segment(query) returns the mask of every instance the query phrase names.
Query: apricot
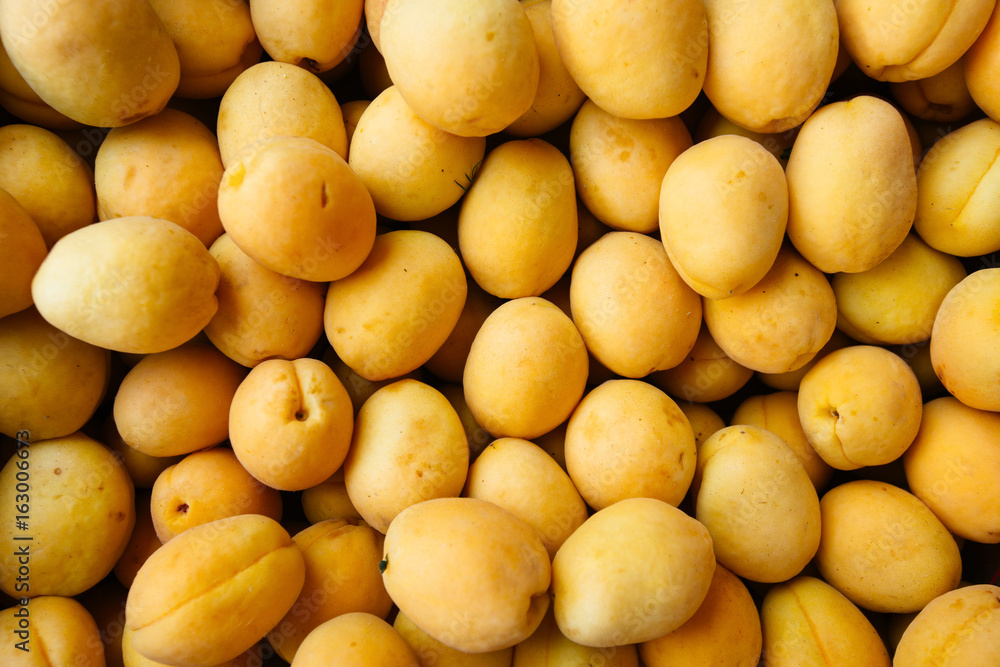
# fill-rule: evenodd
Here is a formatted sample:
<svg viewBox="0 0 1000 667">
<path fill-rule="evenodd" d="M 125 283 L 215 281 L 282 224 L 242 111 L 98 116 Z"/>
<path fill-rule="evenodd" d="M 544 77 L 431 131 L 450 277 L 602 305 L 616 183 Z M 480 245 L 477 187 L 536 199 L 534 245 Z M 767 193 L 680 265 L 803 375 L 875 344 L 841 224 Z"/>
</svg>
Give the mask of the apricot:
<svg viewBox="0 0 1000 667">
<path fill-rule="evenodd" d="M 823 105 L 804 122 L 795 140 L 785 171 L 789 190 L 788 238 L 804 258 L 825 273 L 866 271 L 888 257 L 904 240 L 913 222 L 917 204 L 917 182 L 909 136 L 900 112 L 889 103 L 871 96 L 861 95 L 848 100 Z"/>
<path fill-rule="evenodd" d="M 573 167 L 578 195 L 589 211 L 605 224 L 617 230 L 649 233 L 657 230 L 662 180 L 677 157 L 692 146 L 691 134 L 679 117 L 644 119 L 622 118 L 604 110 L 592 100 L 586 100 L 575 115 L 570 130 L 569 156 Z"/>
<path fill-rule="evenodd" d="M 572 479 L 549 454 L 530 441 L 516 438 L 499 438 L 488 445 L 470 465 L 463 496 L 486 500 L 506 509 L 538 531 L 550 556 L 554 556 L 560 546 L 587 519 L 587 507 Z"/>
<path fill-rule="evenodd" d="M 477 653 L 499 650 L 513 646 L 530 636 L 539 625 L 550 603 L 549 592 L 551 569 L 548 553 L 536 531 L 509 512 L 490 502 L 473 498 L 439 498 L 416 503 L 399 513 L 386 532 L 382 570 L 386 589 L 399 609 L 430 636 L 446 645 L 461 651 Z"/>
<path fill-rule="evenodd" d="M 659 196 L 659 228 L 668 256 L 680 275 L 696 292 L 709 299 L 724 299 L 745 292 L 763 279 L 774 263 L 783 242 L 789 211 L 789 190 L 781 165 L 775 157 L 756 141 L 737 135 L 726 134 L 704 140 L 681 153 L 669 166 L 663 178 Z"/>
<path fill-rule="evenodd" d="M 239 248 L 228 234 L 222 233 L 208 249 L 220 266 L 220 282 L 216 293 L 218 309 L 203 331 L 211 343 L 228 357 L 245 367 L 253 367 L 267 359 L 296 359 L 307 355 L 323 335 L 323 314 L 326 284 L 289 277 L 264 267 Z"/>
<path fill-rule="evenodd" d="M 963 58 L 959 60 L 937 74 L 916 80 L 893 83 L 889 84 L 889 91 L 902 108 L 916 118 L 945 123 L 960 121 L 973 111 L 975 104 L 966 82 L 966 68 L 963 63 Z"/>
<path fill-rule="evenodd" d="M 396 230 L 377 236 L 370 253 L 353 273 L 330 283 L 326 298 L 324 320 L 326 335 L 340 359 L 364 379 L 375 381 L 396 378 L 419 368 L 444 344 L 457 322 L 467 297 L 467 281 L 460 259 L 454 250 L 437 235 L 417 230 Z"/>
<path fill-rule="evenodd" d="M 556 45 L 568 71 L 589 99 L 609 113 L 625 118 L 666 118 L 678 115 L 693 103 L 701 91 L 706 75 L 709 39 L 705 9 L 702 3 L 691 0 L 646 0 L 631 5 L 627 13 L 613 0 L 582 4 L 572 0 L 552 0 L 552 24 Z"/>
<path fill-rule="evenodd" d="M 27 0 L 0 7 L 0 31 L 4 36 L 4 46 L 12 62 L 28 84 L 46 103 L 75 121 L 95 127 L 115 127 L 131 123 L 161 111 L 178 86 L 180 69 L 177 51 L 169 35 L 149 3 L 138 0 L 99 0 L 85 6 L 74 3 L 51 4 L 41 0 Z"/>
<path fill-rule="evenodd" d="M 607 647 L 645 642 L 676 630 L 694 615 L 707 595 L 716 565 L 710 533 L 702 524 L 668 503 L 652 498 L 628 498 L 598 511 L 570 536 L 557 553 L 552 562 L 552 586 L 555 621 L 565 638 L 584 646 Z"/>
<path fill-rule="evenodd" d="M 364 612 L 383 619 L 387 616 L 393 603 L 386 590 L 377 566 L 382 557 L 384 539 L 382 534 L 359 520 L 340 518 L 319 522 L 297 533 L 292 539 L 302 552 L 305 564 L 305 580 L 298 598 L 286 614 L 267 635 L 269 641 L 280 656 L 290 663 L 294 661 L 299 649 L 312 631 L 327 621 L 345 614 Z"/>
<path fill-rule="evenodd" d="M 564 448 L 567 472 L 589 506 L 597 511 L 629 497 L 652 497 L 677 507 L 686 494 L 694 474 L 696 451 L 693 432 L 689 422 L 672 398 L 651 384 L 637 380 L 609 380 L 595 388 L 583 397 L 568 421 Z"/>
<path fill-rule="evenodd" d="M 236 456 L 249 473 L 262 483 L 274 489 L 299 491 L 318 484 L 332 475 L 342 464 L 347 456 L 354 425 L 354 411 L 348 392 L 331 368 L 318 359 L 301 358 L 290 361 L 274 359 L 264 361 L 253 368 L 234 393 L 228 416 L 230 441 Z"/>
<path fill-rule="evenodd" d="M 0 645 L 0 659 L 5 665 L 30 665 L 31 656 L 41 653 L 49 664 L 79 665 L 83 667 L 96 667 L 106 664 L 104 645 L 95 619 L 83 605 L 73 598 L 53 595 L 43 595 L 32 599 L 26 604 L 20 604 L 0 611 L 0 630 L 9 639 Z"/>
<path fill-rule="evenodd" d="M 808 441 L 823 460 L 833 468 L 844 470 L 887 464 L 899 458 L 912 443 L 920 426 L 922 407 L 922 396 L 918 380 L 909 365 L 893 352 L 877 346 L 855 345 L 832 352 L 819 361 L 802 379 L 797 397 L 799 419 Z"/>
<path fill-rule="evenodd" d="M 433 638 L 417 626 L 402 611 L 397 611 L 392 627 L 401 635 L 416 655 L 422 667 L 511 667 L 514 648 L 510 647 L 482 653 L 466 653 L 450 647 Z"/>
<path fill-rule="evenodd" d="M 407 642 L 389 623 L 375 615 L 363 612 L 355 612 L 338 616 L 317 627 L 302 643 L 293 663 L 296 667 L 418 667 L 420 663 Z"/>
<path fill-rule="evenodd" d="M 763 373 L 779 373 L 796 370 L 809 362 L 830 339 L 836 326 L 836 302 L 834 293 L 826 277 L 793 249 L 785 244 L 764 278 L 744 293 L 725 299 L 703 299 L 703 311 L 705 323 L 712 337 L 725 354 L 741 366 Z"/>
<path fill-rule="evenodd" d="M 654 372 L 676 367 L 695 346 L 701 321 L 702 305 L 697 293 L 686 284 L 671 263 L 661 242 L 639 233 L 614 231 L 604 235 L 583 251 L 573 265 L 569 293 L 572 316 L 591 354 L 610 370 L 625 377 L 642 378 Z"/>
<path fill-rule="evenodd" d="M 800 576 L 771 587 L 765 596 L 761 611 L 764 641 L 763 648 L 769 665 L 825 665 L 857 661 L 866 665 L 889 667 L 892 663 L 887 650 L 875 628 L 862 611 L 834 587 L 816 577 Z"/>
<path fill-rule="evenodd" d="M 342 467 L 329 478 L 318 484 L 303 490 L 301 495 L 302 509 L 306 519 L 311 525 L 329 519 L 348 518 L 362 519 L 361 515 L 353 505 L 347 492 Z"/>
<path fill-rule="evenodd" d="M 977 107 L 994 120 L 1000 119 L 1000 110 L 998 94 L 1000 90 L 995 84 L 994 73 L 998 64 L 998 51 L 996 46 L 1000 37 L 1000 13 L 994 10 L 983 30 L 966 52 L 962 60 L 964 79 L 969 94 Z"/>
<path fill-rule="evenodd" d="M 716 559 L 734 574 L 755 581 L 769 583 L 785 581 L 798 574 L 813 559 L 820 542 L 820 507 L 817 492 L 799 458 L 779 436 L 763 428 L 747 425 L 733 425 L 720 430 L 706 440 L 698 452 L 698 466 L 701 477 L 695 501 L 695 518 L 705 525 L 711 535 Z"/>
<path fill-rule="evenodd" d="M 490 294 L 507 299 L 540 295 L 554 285 L 572 264 L 578 240 L 577 203 L 574 186 L 574 171 L 566 157 L 553 145 L 540 138 L 508 141 L 490 151 L 475 174 L 462 201 L 458 221 L 458 240 L 463 262 L 477 284 Z"/>
<path fill-rule="evenodd" d="M 217 132 L 221 157 L 226 167 L 238 155 L 253 145 L 270 137 L 287 136 L 311 138 L 346 159 L 347 155 L 347 141 L 342 112 L 334 94 L 316 75 L 289 63 L 267 61 L 253 65 L 238 75 L 225 91 L 220 101 L 217 122 Z"/>
<path fill-rule="evenodd" d="M 1000 365 L 1000 331 L 997 327 L 997 301 L 1000 297 L 1000 268 L 986 268 L 973 272 L 950 290 L 941 303 L 931 332 L 930 355 L 935 373 L 949 392 L 965 404 L 981 410 L 1000 411 L 1000 385 L 997 381 Z"/>
<path fill-rule="evenodd" d="M 762 642 L 761 621 L 754 600 L 746 586 L 738 577 L 721 565 L 717 564 L 706 597 L 693 616 L 676 630 L 640 644 L 638 650 L 645 667 L 669 667 L 680 663 L 696 667 L 709 667 L 722 664 L 741 665 L 756 665 L 761 654 Z"/>
<path fill-rule="evenodd" d="M 912 232 L 887 258 L 874 267 L 864 272 L 835 274 L 831 281 L 838 305 L 838 325 L 860 342 L 882 344 L 898 344 L 919 343 L 929 339 L 938 308 L 949 291 L 967 275 L 964 266 L 958 258 L 931 248 Z"/>
<path fill-rule="evenodd" d="M 537 297 L 526 297 L 506 302 L 495 310 L 485 321 L 473 341 L 466 363 L 463 379 L 464 394 L 474 420 L 495 437 L 509 436 L 530 439 L 545 434 L 567 419 L 583 395 L 589 371 L 589 359 L 584 342 L 572 320 L 550 301 Z"/>
<path fill-rule="evenodd" d="M 749 6 L 733 0 L 710 0 L 705 3 L 710 43 L 704 90 L 714 107 L 733 122 L 752 131 L 764 133 L 779 133 L 800 125 L 820 104 L 833 75 L 839 49 L 839 30 L 836 8 L 824 0 L 802 1 L 798 0 Z"/>
<path fill-rule="evenodd" d="M 539 59 L 539 81 L 532 104 L 522 115 L 507 126 L 504 131 L 512 136 L 521 137 L 539 136 L 554 129 L 570 119 L 585 101 L 586 97 L 567 70 L 556 45 L 552 29 L 551 0 L 529 0 L 521 3 L 531 24 Z"/>
<path fill-rule="evenodd" d="M 354 433 L 344 465 L 344 481 L 351 502 L 368 524 L 384 534 L 399 513 L 409 506 L 433 498 L 459 496 L 466 480 L 469 464 L 469 452 L 463 425 L 453 407 L 441 393 L 429 385 L 412 379 L 403 379 L 379 389 L 362 405 L 355 422 Z"/>
<path fill-rule="evenodd" d="M 157 536 L 162 543 L 167 543 L 185 530 L 226 517 L 244 514 L 257 514 L 279 521 L 282 515 L 282 500 L 278 491 L 259 482 L 242 466 L 232 450 L 222 447 L 214 447 L 190 454 L 176 464 L 163 471 L 151 488 L 150 511 Z"/>
<path fill-rule="evenodd" d="M 925 403 L 920 428 L 916 437 L 902 458 L 910 491 L 924 502 L 954 535 L 982 543 L 1000 543 L 1000 491 L 994 482 L 1000 472 L 1000 416 L 995 412 L 979 410 L 967 406 L 950 395 Z"/>
<path fill-rule="evenodd" d="M 205 99 L 222 96 L 238 75 L 260 61 L 263 51 L 251 18 L 251 8 L 246 0 L 186 0 L 179 2 L 172 0 L 151 0 L 150 3 L 176 47 L 180 66 L 180 76 L 175 95 L 182 98 Z"/>
<path fill-rule="evenodd" d="M 441 212 L 458 202 L 468 188 L 485 153 L 486 143 L 483 137 L 461 137 L 439 129 L 417 116 L 400 94 L 397 86 L 390 86 L 371 101 L 359 118 L 351 140 L 348 161 L 371 195 L 377 212 L 394 220 L 405 221 L 425 219 Z"/>
<path fill-rule="evenodd" d="M 92 223 L 97 219 L 93 171 L 60 136 L 44 128 L 25 124 L 11 124 L 0 128 L 0 187 L 12 196 L 37 225 L 48 248 L 68 233 Z"/>
<path fill-rule="evenodd" d="M 32 282 L 32 296 L 40 314 L 49 322 L 71 336 L 101 347 L 122 352 L 146 354 L 169 350 L 191 340 L 211 319 L 217 308 L 215 293 L 219 279 L 219 265 L 196 236 L 172 222 L 147 216 L 130 216 L 83 227 L 65 236 L 51 249 Z"/>
<path fill-rule="evenodd" d="M 361 0 L 354 0 L 328 5 L 318 1 L 293 7 L 257 0 L 250 0 L 249 5 L 254 28 L 262 46 L 274 61 L 289 63 L 316 74 L 331 70 L 346 58 L 357 41 L 361 31 L 365 3 Z"/>
<path fill-rule="evenodd" d="M 109 575 L 125 549 L 135 522 L 133 485 L 120 461 L 102 444 L 77 431 L 69 436 L 33 442 L 22 446 L 0 471 L 0 492 L 4 501 L 0 509 L 0 544 L 4 545 L 0 559 L 0 590 L 17 598 L 43 595 L 74 596 L 87 590 Z M 17 514 L 27 515 L 26 528 L 19 528 L 14 521 Z M 26 535 L 32 536 L 31 545 L 16 539 Z M 23 559 L 24 553 L 29 553 L 27 565 Z M 27 501 L 17 495 L 29 494 Z"/>
<path fill-rule="evenodd" d="M 483 0 L 473 5 L 457 0 L 393 0 L 385 9 L 378 27 L 379 49 L 383 55 L 389 76 L 413 111 L 430 124 L 458 136 L 485 136 L 500 131 L 520 117 L 532 104 L 539 81 L 539 58 L 531 23 L 517 0 Z"/>
<path fill-rule="evenodd" d="M 370 195 L 362 182 L 339 154 L 308 137 L 278 137 L 263 140 L 228 161 L 219 186 L 218 211 L 224 230 L 245 253 L 264 266 L 283 275 L 316 282 L 327 282 L 345 277 L 360 266 L 371 250 L 375 235 L 376 212 Z"/>
<path fill-rule="evenodd" d="M 931 601 L 920 611 L 902 634 L 894 656 L 894 665 L 901 667 L 936 665 L 948 667 L 980 662 L 987 664 L 1000 660 L 1000 652 L 995 637 L 1000 628 L 1000 587 L 980 583 L 945 593 Z"/>
<path fill-rule="evenodd" d="M 995 3 L 984 0 L 957 3 L 947 12 L 937 5 L 917 3 L 904 7 L 888 0 L 872 3 L 865 0 L 841 0 L 836 5 L 842 41 L 854 61 L 865 75 L 883 81 L 905 81 L 925 78 L 939 73 L 957 61 L 971 47 L 988 22 Z"/>
<path fill-rule="evenodd" d="M 212 665 L 233 659 L 251 647 L 281 620 L 294 603 L 303 586 L 305 569 L 302 553 L 282 527 L 271 518 L 249 514 L 224 518 L 189 529 L 152 554 L 136 575 L 127 597 L 125 631 L 132 633 L 131 642 L 137 652 L 147 658 L 168 664 L 195 664 Z"/>
<path fill-rule="evenodd" d="M 33 441 L 67 436 L 83 428 L 94 414 L 105 395 L 110 380 L 111 360 L 108 351 L 71 337 L 45 321 L 33 307 L 0 319 L 0 355 L 6 361 L 0 368 L 0 433 L 13 437 L 20 431 L 27 431 Z"/>
<path fill-rule="evenodd" d="M 724 428 L 726 424 L 717 412 L 705 404 L 682 401 L 678 406 L 688 419 L 691 425 L 695 439 L 696 448 L 699 448 L 706 439 L 715 432 Z"/>
<path fill-rule="evenodd" d="M 40 230 L 31 217 L 17 201 L 6 190 L 0 190 L 0 237 L 4 242 L 0 249 L 0 257 L 3 261 L 3 267 L 0 271 L 0 276 L 6 288 L 0 295 L 0 317 L 25 310 L 33 305 L 32 282 L 48 252 Z"/>
<path fill-rule="evenodd" d="M 683 359 L 671 368 L 651 373 L 647 380 L 678 400 L 687 402 L 708 403 L 721 400 L 733 395 L 746 385 L 754 374 L 753 370 L 735 362 L 715 341 L 707 326 L 702 322 L 694 344 Z"/>
<path fill-rule="evenodd" d="M 193 233 L 208 247 L 223 231 L 217 204 L 217 195 L 223 169 L 215 135 L 200 121 L 188 114 L 174 109 L 166 109 L 156 115 L 136 122 L 126 127 L 113 129 L 101 144 L 96 156 L 95 171 L 98 213 L 101 220 L 134 215 L 146 215 L 172 221 Z"/>
<path fill-rule="evenodd" d="M 942 252 L 963 257 L 987 254 L 1000 250 L 1000 233 L 993 221 L 989 202 L 993 201 L 1000 184 L 1000 170 L 996 169 L 993 157 L 1000 146 L 1000 123 L 990 118 L 983 118 L 967 124 L 944 135 L 930 148 L 917 173 L 917 205 L 913 228 L 929 246 Z"/>
<path fill-rule="evenodd" d="M 208 344 L 192 343 L 172 350 L 144 357 L 126 374 L 114 398 L 114 419 L 123 441 L 141 452 L 153 456 L 174 456 L 193 452 L 224 442 L 229 436 L 228 412 L 234 396 L 247 371 Z"/>
<path fill-rule="evenodd" d="M 874 612 L 906 613 L 920 610 L 934 598 L 957 587 L 961 574 L 961 556 L 954 538 L 928 507 L 914 495 L 888 483 L 863 479 L 843 483 L 826 492 L 820 502 L 822 534 L 815 562 L 822 577 L 856 605 Z"/>
<path fill-rule="evenodd" d="M 555 620 L 553 608 L 551 604 L 542 622 L 533 634 L 514 647 L 512 667 L 556 667 L 563 665 L 579 664 L 602 665 L 609 667 L 638 667 L 639 663 L 637 650 L 634 644 L 605 647 L 592 647 L 579 644 L 565 637 L 560 630 Z"/>
</svg>

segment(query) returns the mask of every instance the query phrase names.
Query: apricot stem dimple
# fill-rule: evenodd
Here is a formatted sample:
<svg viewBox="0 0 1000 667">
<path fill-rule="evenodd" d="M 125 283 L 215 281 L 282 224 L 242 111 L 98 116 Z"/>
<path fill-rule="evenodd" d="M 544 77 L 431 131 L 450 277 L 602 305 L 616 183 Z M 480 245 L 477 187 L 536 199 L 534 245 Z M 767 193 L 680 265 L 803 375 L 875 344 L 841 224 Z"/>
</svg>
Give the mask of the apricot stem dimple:
<svg viewBox="0 0 1000 667">
<path fill-rule="evenodd" d="M 177 510 L 179 513 L 186 514 L 190 506 L 186 503 L 181 503 L 181 504 L 177 506 Z"/>
<path fill-rule="evenodd" d="M 304 397 L 301 379 L 294 364 L 290 364 L 290 373 L 295 385 L 295 391 L 294 395 L 295 403 L 295 410 L 293 414 L 296 421 L 304 421 L 308 415 L 304 405 Z"/>
</svg>

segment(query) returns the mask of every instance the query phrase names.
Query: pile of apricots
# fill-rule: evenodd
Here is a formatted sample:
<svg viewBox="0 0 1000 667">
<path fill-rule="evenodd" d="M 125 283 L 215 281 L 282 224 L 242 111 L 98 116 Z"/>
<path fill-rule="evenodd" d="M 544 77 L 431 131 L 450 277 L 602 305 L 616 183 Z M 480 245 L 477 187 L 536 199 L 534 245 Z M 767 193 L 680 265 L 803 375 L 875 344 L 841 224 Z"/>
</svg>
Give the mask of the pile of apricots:
<svg viewBox="0 0 1000 667">
<path fill-rule="evenodd" d="M 388 667 L 949 666 L 1000 665 L 1000 9 L 995 0 L 635 0 L 299 0 L 0 0 L 0 664 L 88 667 Z"/>
</svg>

